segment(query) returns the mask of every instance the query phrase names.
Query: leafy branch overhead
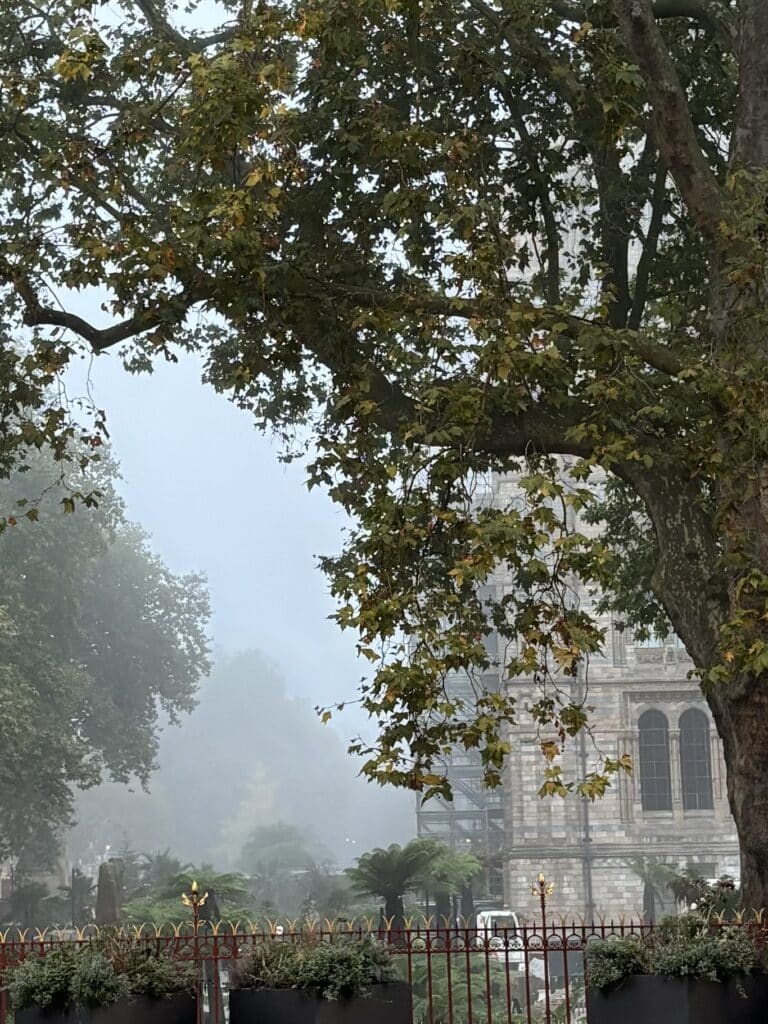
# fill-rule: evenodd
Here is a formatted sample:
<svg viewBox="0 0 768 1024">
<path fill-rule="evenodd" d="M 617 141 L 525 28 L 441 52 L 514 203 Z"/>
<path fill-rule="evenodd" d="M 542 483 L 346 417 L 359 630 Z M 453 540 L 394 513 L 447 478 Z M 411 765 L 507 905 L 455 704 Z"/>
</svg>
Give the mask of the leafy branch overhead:
<svg viewBox="0 0 768 1024">
<path fill-rule="evenodd" d="M 297 430 L 308 426 L 315 440 L 309 476 L 353 516 L 344 552 L 326 561 L 343 626 L 355 629 L 373 670 L 360 699 L 379 724 L 378 739 L 364 748 L 367 775 L 430 793 L 445 789 L 440 760 L 453 744 L 480 750 L 488 783 L 497 784 L 509 742 L 507 726 L 530 714 L 542 731 L 553 772 L 563 743 L 586 722 L 587 705 L 569 681 L 603 639 L 593 619 L 571 601 L 571 580 L 607 594 L 631 625 L 672 624 L 701 674 L 731 768 L 730 802 L 753 875 L 768 878 L 767 844 L 750 832 L 752 817 L 768 823 L 768 797 L 756 766 L 768 764 L 768 743 L 754 727 L 768 698 L 768 527 L 766 516 L 765 240 L 768 193 L 768 10 L 760 0 L 603 0 L 585 6 L 571 0 L 302 0 L 224 4 L 221 24 L 202 34 L 181 8 L 155 0 L 120 0 L 108 16 L 98 4 L 20 2 L 0 14 L 3 129 L 2 311 L 7 335 L 24 339 L 26 355 L 3 365 L 3 400 L 9 409 L 3 466 L 14 464 L 17 427 L 56 434 L 69 422 L 43 379 L 86 351 L 123 359 L 134 372 L 193 349 L 205 353 L 206 377 L 298 453 Z M 484 641 L 491 618 L 510 678 L 532 676 L 541 684 L 539 700 L 523 710 L 517 684 L 491 690 L 480 680 L 491 659 Z M 608 758 L 581 780 L 548 780 L 594 797 L 623 764 Z M 489 505 L 478 501 L 485 478 L 515 472 L 520 485 Z M 444 686 L 453 672 L 469 678 L 464 699 Z M 503 595 L 491 585 L 500 565 L 516 583 Z M 631 509 L 636 532 L 615 514 L 617 503 Z M 576 527 L 586 516 L 604 523 L 603 532 Z"/>
</svg>

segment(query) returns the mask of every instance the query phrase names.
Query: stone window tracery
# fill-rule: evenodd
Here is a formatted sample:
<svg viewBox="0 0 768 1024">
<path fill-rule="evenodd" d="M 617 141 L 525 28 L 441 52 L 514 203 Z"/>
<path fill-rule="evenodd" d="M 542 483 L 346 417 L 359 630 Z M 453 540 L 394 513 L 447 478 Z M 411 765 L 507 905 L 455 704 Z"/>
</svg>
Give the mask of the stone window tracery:
<svg viewBox="0 0 768 1024">
<path fill-rule="evenodd" d="M 682 713 L 679 721 L 680 737 L 680 766 L 683 810 L 708 810 L 713 808 L 712 766 L 709 721 L 703 711 L 693 708 Z"/>
<path fill-rule="evenodd" d="M 641 715 L 638 721 L 639 732 L 640 776 L 641 800 L 643 811 L 672 811 L 672 795 L 669 732 L 667 717 L 659 710 L 648 710 Z"/>
</svg>

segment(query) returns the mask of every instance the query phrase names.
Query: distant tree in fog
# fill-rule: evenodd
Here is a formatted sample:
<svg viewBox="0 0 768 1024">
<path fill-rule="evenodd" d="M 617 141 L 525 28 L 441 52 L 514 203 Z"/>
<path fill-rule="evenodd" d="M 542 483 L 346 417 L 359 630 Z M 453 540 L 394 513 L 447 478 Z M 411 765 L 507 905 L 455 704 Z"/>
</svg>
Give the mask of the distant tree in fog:
<svg viewBox="0 0 768 1024">
<path fill-rule="evenodd" d="M 147 782 L 156 760 L 159 718 L 176 722 L 194 707 L 199 678 L 209 670 L 207 641 L 208 595 L 202 577 L 174 575 L 151 550 L 146 534 L 128 520 L 115 488 L 117 468 L 108 458 L 89 465 L 87 479 L 74 477 L 65 486 L 47 456 L 32 455 L 29 471 L 0 482 L 0 508 L 19 510 L 0 538 L 0 789 L 0 855 L 18 854 L 22 873 L 54 860 L 60 831 L 72 818 L 74 788 L 94 785 L 104 777 Z M 97 509 L 73 511 L 70 488 L 100 492 Z M 31 495 L 42 496 L 34 506 L 17 504 Z"/>
<path fill-rule="evenodd" d="M 82 856 L 109 843 L 149 850 L 167 846 L 186 860 L 208 859 L 223 869 L 240 867 L 239 854 L 256 828 L 293 826 L 326 850 L 312 855 L 315 860 L 333 859 L 344 866 L 360 850 L 409 837 L 413 830 L 414 804 L 409 795 L 374 786 L 357 777 L 360 765 L 346 753 L 344 738 L 332 727 L 322 725 L 310 702 L 291 696 L 277 666 L 261 652 L 251 650 L 217 657 L 211 675 L 201 686 L 198 706 L 180 728 L 162 733 L 158 770 L 153 776 L 149 795 L 108 784 L 82 795 L 77 809 L 80 823 L 70 838 L 72 852 Z"/>
</svg>

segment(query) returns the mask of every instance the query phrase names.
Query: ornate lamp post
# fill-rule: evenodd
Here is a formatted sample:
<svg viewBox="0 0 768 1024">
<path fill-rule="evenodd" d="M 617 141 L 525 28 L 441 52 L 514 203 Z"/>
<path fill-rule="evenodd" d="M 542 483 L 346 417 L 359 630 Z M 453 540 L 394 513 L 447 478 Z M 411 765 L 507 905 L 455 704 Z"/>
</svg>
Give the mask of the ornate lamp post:
<svg viewBox="0 0 768 1024">
<path fill-rule="evenodd" d="M 189 893 L 183 892 L 180 899 L 184 905 L 192 908 L 193 920 L 194 960 L 198 972 L 202 971 L 203 967 L 201 963 L 199 945 L 199 923 L 200 909 L 206 902 L 208 898 L 208 892 L 200 893 L 198 884 L 194 879 L 191 884 Z M 203 996 L 203 988 L 204 982 L 200 973 L 198 976 L 196 1006 L 196 1024 L 201 1024 L 204 1017 Z"/>
<path fill-rule="evenodd" d="M 540 873 L 536 881 L 531 885 L 531 895 L 539 897 L 541 912 L 544 965 L 545 1007 L 545 1017 L 549 1021 L 550 1013 L 550 1000 L 549 967 L 546 913 L 546 901 L 552 894 L 555 888 L 554 882 L 547 882 L 544 874 Z"/>
</svg>

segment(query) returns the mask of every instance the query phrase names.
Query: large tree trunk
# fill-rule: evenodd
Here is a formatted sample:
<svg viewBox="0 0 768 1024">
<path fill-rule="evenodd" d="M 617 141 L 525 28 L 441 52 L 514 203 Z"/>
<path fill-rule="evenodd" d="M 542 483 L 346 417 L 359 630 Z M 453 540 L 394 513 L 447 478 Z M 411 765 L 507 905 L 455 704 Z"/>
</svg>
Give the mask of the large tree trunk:
<svg viewBox="0 0 768 1024">
<path fill-rule="evenodd" d="M 405 929 L 404 906 L 402 896 L 388 896 L 386 899 L 384 912 L 389 928 L 391 932 L 401 932 Z"/>
<path fill-rule="evenodd" d="M 744 906 L 750 909 L 768 909 L 768 675 L 730 685 L 710 694 L 710 702 L 723 745 L 727 771 L 728 798 L 740 840 L 742 895 Z"/>
<path fill-rule="evenodd" d="M 768 643 L 768 443 L 765 432 L 767 325 L 763 225 L 759 223 L 768 163 L 768 1 L 742 0 L 733 8 L 734 48 L 739 77 L 737 110 L 731 140 L 728 190 L 724 190 L 702 148 L 700 135 L 649 0 L 614 0 L 614 7 L 624 38 L 644 77 L 653 112 L 658 146 L 691 216 L 709 247 L 711 293 L 709 325 L 702 340 L 713 370 L 723 386 L 721 395 L 711 392 L 711 412 L 719 463 L 715 483 L 716 516 L 705 525 L 699 511 L 710 504 L 710 495 L 690 493 L 694 461 L 635 482 L 632 466 L 624 474 L 645 500 L 656 531 L 659 555 L 653 586 L 698 668 L 706 671 L 724 665 L 720 680 L 708 680 L 705 688 L 724 748 L 729 800 L 741 843 L 743 895 L 747 906 L 768 909 L 768 667 L 760 662 Z"/>
<path fill-rule="evenodd" d="M 438 891 L 435 895 L 435 913 L 438 927 L 447 927 L 451 922 L 451 917 L 452 911 L 450 894 L 444 891 Z"/>
<path fill-rule="evenodd" d="M 724 748 L 729 802 L 740 840 L 743 905 L 753 909 L 768 909 L 768 670 L 755 667 L 757 645 L 768 643 L 765 615 L 768 586 L 768 451 L 759 421 L 765 401 L 765 282 L 740 270 L 763 265 L 763 244 L 752 228 L 745 231 L 739 221 L 738 185 L 735 194 L 735 241 L 728 250 L 712 245 L 710 310 L 715 356 L 725 382 L 732 373 L 753 365 L 755 389 L 723 411 L 720 443 L 725 471 L 717 493 L 718 514 L 728 579 L 728 608 L 726 621 L 743 623 L 730 682 L 709 688 L 707 694 Z M 736 46 L 739 69 L 739 99 L 731 150 L 731 172 L 747 171 L 763 176 L 768 165 L 768 4 L 763 0 L 740 0 Z M 738 585 L 750 572 L 762 575 L 762 583 L 739 592 Z M 755 184 L 748 178 L 746 202 L 754 201 Z M 755 446 L 742 447 L 745 437 L 751 437 Z"/>
</svg>

